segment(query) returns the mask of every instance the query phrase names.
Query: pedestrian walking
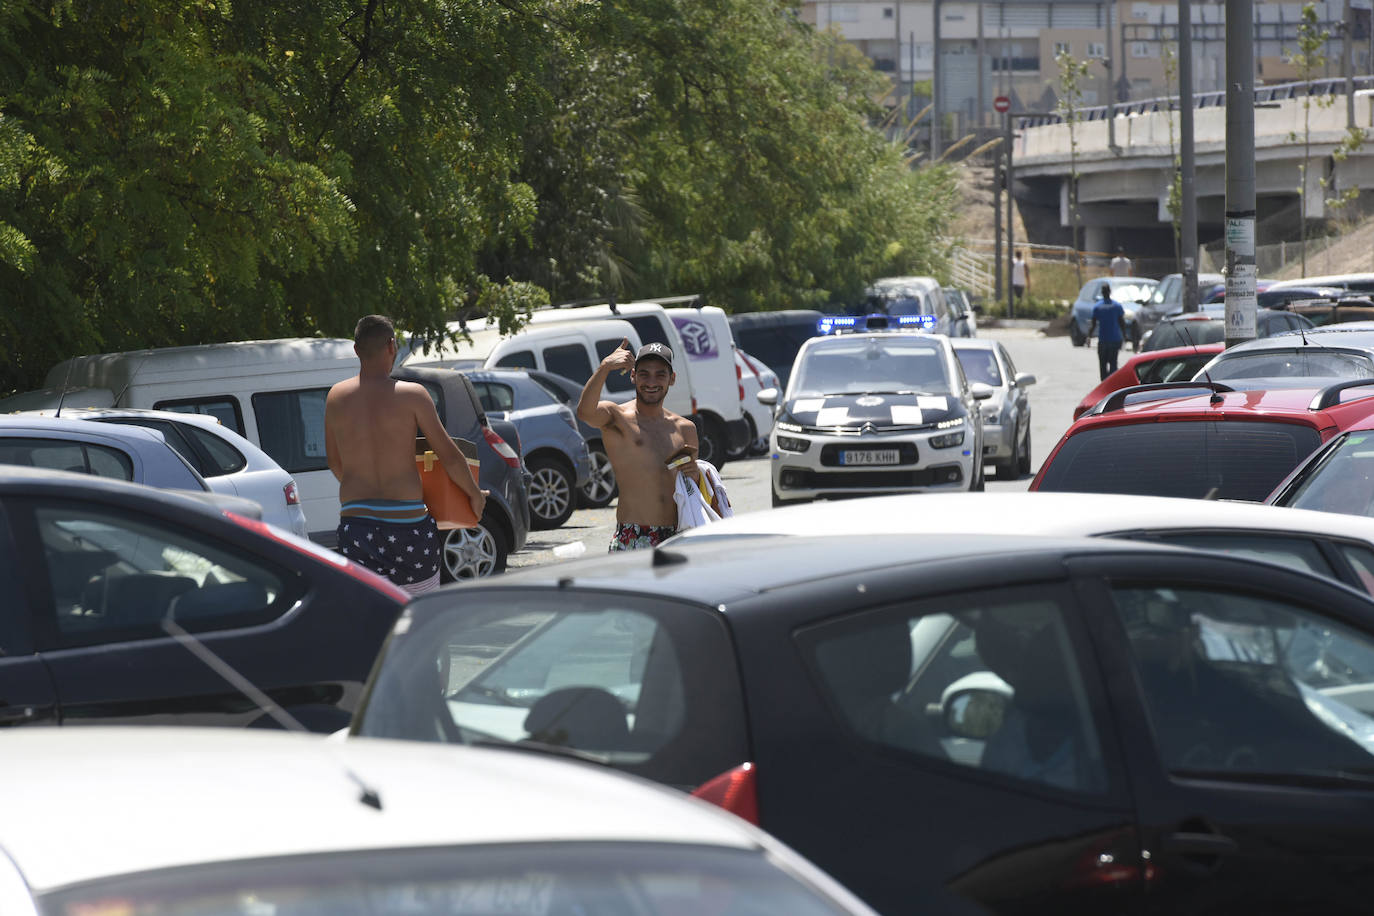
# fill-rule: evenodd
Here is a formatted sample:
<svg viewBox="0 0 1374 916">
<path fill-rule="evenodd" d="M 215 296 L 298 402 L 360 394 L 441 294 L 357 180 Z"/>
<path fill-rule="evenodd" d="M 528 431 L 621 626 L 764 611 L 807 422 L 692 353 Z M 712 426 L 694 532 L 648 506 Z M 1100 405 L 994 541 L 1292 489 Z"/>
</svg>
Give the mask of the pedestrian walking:
<svg viewBox="0 0 1374 916">
<path fill-rule="evenodd" d="M 1094 306 L 1088 334 L 1089 339 L 1093 336 L 1094 330 L 1098 328 L 1098 352 L 1100 379 L 1104 379 L 1117 370 L 1118 355 L 1125 338 L 1125 327 L 1124 308 L 1111 298 L 1111 287 L 1109 283 L 1103 283 L 1100 288 L 1099 300 Z"/>
<path fill-rule="evenodd" d="M 1132 275 L 1133 267 L 1132 260 L 1125 256 L 1123 247 L 1118 246 L 1116 250 L 1116 254 L 1110 263 L 1110 268 L 1112 276 L 1117 277 L 1126 277 Z"/>
<path fill-rule="evenodd" d="M 1024 251 L 1018 251 L 1013 260 L 1011 272 L 1011 281 L 1015 302 L 1020 305 L 1028 288 L 1028 268 Z"/>
<path fill-rule="evenodd" d="M 339 552 L 416 595 L 439 587 L 442 544 L 436 525 L 424 503 L 421 480 L 414 456 L 417 433 L 422 434 L 454 483 L 467 495 L 475 517 L 481 517 L 488 492 L 479 489 L 465 458 L 440 421 L 433 400 L 421 385 L 390 378 L 397 347 L 391 318 L 372 314 L 357 321 L 354 348 L 360 363 L 359 374 L 331 387 L 326 398 L 324 424 L 327 464 L 339 482 L 340 520 L 337 531 Z"/>
<path fill-rule="evenodd" d="M 584 387 L 577 408 L 578 418 L 604 431 L 602 441 L 618 482 L 617 525 L 610 546 L 611 552 L 656 546 L 678 530 L 678 510 L 675 493 L 678 471 L 695 478 L 700 473 L 695 461 L 699 446 L 696 428 L 692 421 L 664 409 L 663 403 L 675 379 L 672 349 L 661 343 L 645 344 L 635 354 L 626 341 L 603 360 Z M 600 399 L 606 378 L 615 370 L 631 373 L 636 399 L 623 405 Z M 667 466 L 670 457 L 686 448 L 692 459 L 672 470 Z"/>
</svg>

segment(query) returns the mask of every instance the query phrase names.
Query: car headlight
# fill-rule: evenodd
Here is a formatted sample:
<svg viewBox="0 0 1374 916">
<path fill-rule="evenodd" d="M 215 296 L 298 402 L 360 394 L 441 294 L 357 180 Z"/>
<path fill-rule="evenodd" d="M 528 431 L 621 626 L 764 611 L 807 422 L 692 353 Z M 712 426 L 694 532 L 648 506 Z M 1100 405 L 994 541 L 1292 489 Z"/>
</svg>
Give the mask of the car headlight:
<svg viewBox="0 0 1374 916">
<path fill-rule="evenodd" d="M 946 429 L 951 431 L 931 437 L 929 444 L 934 448 L 948 448 L 961 445 L 965 438 L 964 419 L 962 417 L 943 421 L 936 424 L 936 430 Z"/>
<path fill-rule="evenodd" d="M 802 432 L 802 426 L 796 423 L 779 420 L 775 422 L 775 428 L 781 431 L 790 432 Z"/>
<path fill-rule="evenodd" d="M 779 449 L 784 451 L 800 453 L 806 452 L 811 444 L 809 440 L 791 436 L 781 435 L 777 435 L 777 441 Z"/>
</svg>

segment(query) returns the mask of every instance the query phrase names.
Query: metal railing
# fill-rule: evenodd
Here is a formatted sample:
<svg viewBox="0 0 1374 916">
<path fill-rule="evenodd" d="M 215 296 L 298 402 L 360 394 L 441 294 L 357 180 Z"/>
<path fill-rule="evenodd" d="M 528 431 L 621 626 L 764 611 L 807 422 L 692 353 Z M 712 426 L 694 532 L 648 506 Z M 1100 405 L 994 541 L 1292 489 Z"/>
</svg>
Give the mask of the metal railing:
<svg viewBox="0 0 1374 916">
<path fill-rule="evenodd" d="M 974 252 L 966 248 L 956 246 L 951 253 L 950 272 L 953 285 L 960 287 L 973 293 L 986 296 L 994 293 L 995 281 L 995 266 L 991 255 Z"/>
</svg>

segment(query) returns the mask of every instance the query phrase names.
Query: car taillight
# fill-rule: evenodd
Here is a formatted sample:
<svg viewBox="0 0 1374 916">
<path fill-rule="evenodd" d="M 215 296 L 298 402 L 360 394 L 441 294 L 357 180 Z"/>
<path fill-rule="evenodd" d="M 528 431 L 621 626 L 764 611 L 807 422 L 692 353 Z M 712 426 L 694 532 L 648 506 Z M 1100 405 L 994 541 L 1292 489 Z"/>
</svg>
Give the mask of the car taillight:
<svg viewBox="0 0 1374 916">
<path fill-rule="evenodd" d="M 691 795 L 716 805 L 736 815 L 757 826 L 759 822 L 756 785 L 755 768 L 753 762 L 746 762 L 717 776 L 695 789 Z"/>
<path fill-rule="evenodd" d="M 697 400 L 694 395 L 691 399 L 691 411 L 693 415 L 698 414 L 698 404 Z"/>
<path fill-rule="evenodd" d="M 737 362 L 735 366 L 736 372 L 737 385 L 739 400 L 743 403 L 745 400 L 745 391 L 742 382 L 742 370 L 740 364 Z"/>
<path fill-rule="evenodd" d="M 487 443 L 492 447 L 505 463 L 514 468 L 520 468 L 520 457 L 502 438 L 489 427 L 483 427 L 483 435 Z"/>
<path fill-rule="evenodd" d="M 580 432 L 577 419 L 570 409 L 566 407 L 560 407 L 559 410 L 560 415 L 574 431 Z"/>
<path fill-rule="evenodd" d="M 250 519 L 227 510 L 223 515 L 231 521 L 266 538 L 283 545 L 298 553 L 329 564 L 348 575 L 403 604 L 411 598 L 410 594 L 389 580 L 344 557 L 340 554 L 300 537 L 254 519 Z"/>
<path fill-rule="evenodd" d="M 285 503 L 289 506 L 299 505 L 299 497 L 296 483 L 292 480 L 285 484 L 283 488 Z"/>
</svg>

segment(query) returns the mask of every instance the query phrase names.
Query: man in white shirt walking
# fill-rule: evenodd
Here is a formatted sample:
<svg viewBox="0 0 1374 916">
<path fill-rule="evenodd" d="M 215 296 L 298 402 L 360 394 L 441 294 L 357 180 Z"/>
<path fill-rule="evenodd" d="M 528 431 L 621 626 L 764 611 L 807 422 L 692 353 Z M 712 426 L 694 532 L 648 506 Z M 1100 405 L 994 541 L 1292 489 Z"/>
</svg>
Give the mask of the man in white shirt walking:
<svg viewBox="0 0 1374 916">
<path fill-rule="evenodd" d="M 1131 260 L 1124 255 L 1124 249 L 1118 245 L 1116 252 L 1116 256 L 1110 261 L 1110 267 L 1112 276 L 1117 277 L 1127 277 L 1132 275 L 1133 265 Z"/>
</svg>

